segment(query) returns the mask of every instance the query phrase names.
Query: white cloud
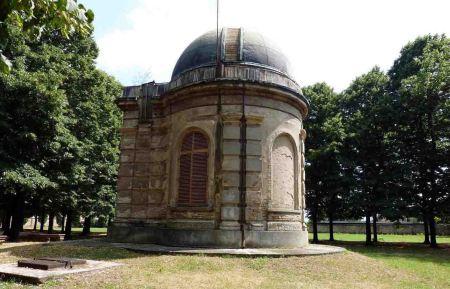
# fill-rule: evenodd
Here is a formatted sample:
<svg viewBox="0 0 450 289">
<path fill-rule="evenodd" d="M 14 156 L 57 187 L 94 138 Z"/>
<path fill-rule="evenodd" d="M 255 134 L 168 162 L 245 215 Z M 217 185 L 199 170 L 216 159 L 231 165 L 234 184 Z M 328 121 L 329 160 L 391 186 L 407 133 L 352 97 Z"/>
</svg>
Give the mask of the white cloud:
<svg viewBox="0 0 450 289">
<path fill-rule="evenodd" d="M 428 33 L 450 33 L 450 26 L 448 15 L 450 8 L 450 2 L 445 0 L 407 1 L 380 0 L 376 1 L 346 0 L 316 0 L 312 1 L 294 0 L 222 0 L 220 7 L 220 26 L 241 27 L 258 31 L 275 41 L 291 61 L 294 72 L 294 77 L 302 86 L 325 80 L 338 90 L 344 89 L 355 77 L 367 71 L 375 65 L 379 65 L 384 69 L 388 69 L 400 51 L 401 47 L 418 36 Z M 195 38 L 205 32 L 215 28 L 215 0 L 196 0 L 192 1 L 180 0 L 141 0 L 123 19 L 128 28 L 114 28 L 97 39 L 100 49 L 99 66 L 120 79 L 126 84 L 137 75 L 149 70 L 156 81 L 168 81 L 177 59 L 185 47 Z"/>
</svg>

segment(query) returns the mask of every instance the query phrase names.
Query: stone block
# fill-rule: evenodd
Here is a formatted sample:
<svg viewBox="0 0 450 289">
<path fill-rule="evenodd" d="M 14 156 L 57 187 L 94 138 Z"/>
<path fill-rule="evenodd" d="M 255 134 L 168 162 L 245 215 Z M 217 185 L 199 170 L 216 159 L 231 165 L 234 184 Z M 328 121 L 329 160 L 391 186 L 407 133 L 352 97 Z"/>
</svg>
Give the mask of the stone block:
<svg viewBox="0 0 450 289">
<path fill-rule="evenodd" d="M 246 132 L 247 141 L 250 140 L 256 140 L 261 141 L 263 137 L 262 129 L 261 126 L 248 126 Z"/>
<path fill-rule="evenodd" d="M 129 111 L 124 111 L 123 114 L 123 119 L 138 119 L 139 115 L 139 112 L 136 110 L 127 110 Z"/>
<path fill-rule="evenodd" d="M 118 178 L 117 187 L 118 191 L 125 190 L 130 190 L 132 187 L 132 177 L 123 177 L 119 176 Z"/>
<path fill-rule="evenodd" d="M 117 198 L 117 203 L 120 204 L 127 204 L 131 203 L 131 191 L 125 190 L 121 191 L 118 191 Z"/>
<path fill-rule="evenodd" d="M 239 140 L 240 138 L 240 128 L 239 126 L 235 126 L 225 125 L 223 129 L 223 138 L 226 139 L 235 140 Z"/>
<path fill-rule="evenodd" d="M 223 178 L 222 185 L 225 187 L 238 187 L 239 185 L 240 177 L 238 172 L 224 172 L 223 175 L 222 180 Z"/>
<path fill-rule="evenodd" d="M 238 155 L 240 154 L 241 146 L 240 142 L 237 140 L 228 141 L 230 140 L 226 141 L 224 141 L 223 146 L 223 154 L 228 155 Z"/>
<path fill-rule="evenodd" d="M 246 170 L 249 172 L 260 172 L 262 169 L 262 162 L 260 158 L 258 157 L 254 157 L 248 156 L 246 162 Z"/>
<path fill-rule="evenodd" d="M 259 206 L 261 203 L 262 196 L 261 191 L 252 191 L 248 190 L 247 192 L 246 190 L 246 202 L 248 206 Z"/>
<path fill-rule="evenodd" d="M 264 218 L 262 210 L 261 211 L 260 207 L 255 207 L 247 206 L 246 209 L 246 213 L 245 213 L 247 221 L 248 220 L 263 220 Z"/>
<path fill-rule="evenodd" d="M 252 156 L 260 156 L 262 153 L 262 146 L 260 141 L 256 141 L 248 140 L 246 146 L 246 154 Z"/>
<path fill-rule="evenodd" d="M 130 204 L 131 202 L 131 197 L 127 196 L 129 197 L 117 197 L 117 204 Z"/>
<path fill-rule="evenodd" d="M 120 164 L 118 175 L 122 177 L 129 177 L 133 176 L 133 164 L 131 163 L 124 163 Z"/>
<path fill-rule="evenodd" d="M 223 230 L 238 230 L 240 229 L 240 225 L 238 221 L 222 221 L 220 225 L 220 229 Z"/>
<path fill-rule="evenodd" d="M 145 162 L 147 163 L 151 161 L 151 155 L 149 151 L 137 151 L 136 154 L 135 161 L 138 162 Z"/>
<path fill-rule="evenodd" d="M 134 160 L 134 150 L 121 150 L 120 158 L 120 162 L 122 163 L 133 162 Z"/>
<path fill-rule="evenodd" d="M 150 135 L 148 134 L 139 134 L 136 141 L 136 149 L 149 149 L 150 147 L 151 142 L 150 141 Z"/>
<path fill-rule="evenodd" d="M 147 215 L 147 206 L 145 205 L 132 205 L 131 208 L 131 217 L 134 218 L 141 219 L 145 219 Z"/>
<path fill-rule="evenodd" d="M 221 216 L 222 220 L 233 220 L 235 221 L 239 220 L 240 212 L 240 208 L 235 206 L 222 206 L 221 211 Z"/>
<path fill-rule="evenodd" d="M 147 218 L 156 219 L 160 219 L 165 217 L 167 208 L 165 207 L 159 207 L 151 206 L 147 208 Z"/>
<path fill-rule="evenodd" d="M 164 180 L 160 178 L 151 177 L 150 180 L 150 189 L 161 189 L 163 188 Z"/>
<path fill-rule="evenodd" d="M 131 206 L 127 204 L 117 204 L 116 209 L 116 217 L 119 218 L 129 218 L 131 215 Z"/>
<path fill-rule="evenodd" d="M 148 201 L 149 190 L 133 190 L 132 195 L 132 204 L 135 205 L 146 205 Z"/>
<path fill-rule="evenodd" d="M 269 222 L 267 223 L 268 229 L 268 231 L 298 231 L 302 230 L 302 224 L 299 222 Z"/>
<path fill-rule="evenodd" d="M 239 204 L 240 196 L 240 194 L 237 187 L 234 188 L 224 189 L 222 193 L 222 204 Z"/>
<path fill-rule="evenodd" d="M 152 162 L 150 165 L 150 174 L 153 176 L 157 176 L 162 175 L 166 173 L 166 162 L 164 161 L 160 162 Z"/>
<path fill-rule="evenodd" d="M 148 176 L 149 174 L 150 169 L 149 168 L 150 165 L 147 163 L 136 163 L 134 166 L 134 175 L 137 176 Z"/>
<path fill-rule="evenodd" d="M 151 189 L 149 194 L 148 195 L 148 203 L 153 204 L 158 204 L 162 203 L 164 196 L 164 191 L 161 189 Z"/>
<path fill-rule="evenodd" d="M 149 188 L 149 178 L 147 177 L 134 177 L 133 180 L 133 189 L 144 189 Z"/>
<path fill-rule="evenodd" d="M 225 171 L 239 171 L 240 167 L 240 161 L 239 156 L 224 156 L 222 165 L 222 169 Z"/>
<path fill-rule="evenodd" d="M 122 148 L 120 149 L 134 149 L 135 147 L 135 138 L 133 137 L 122 137 L 121 143 L 120 147 Z"/>
<path fill-rule="evenodd" d="M 138 119 L 124 119 L 123 122 L 123 127 L 126 128 L 130 128 L 137 127 L 138 123 Z"/>
<path fill-rule="evenodd" d="M 249 188 L 261 188 L 261 175 L 262 174 L 258 173 L 247 172 L 246 177 L 246 187 Z"/>
</svg>

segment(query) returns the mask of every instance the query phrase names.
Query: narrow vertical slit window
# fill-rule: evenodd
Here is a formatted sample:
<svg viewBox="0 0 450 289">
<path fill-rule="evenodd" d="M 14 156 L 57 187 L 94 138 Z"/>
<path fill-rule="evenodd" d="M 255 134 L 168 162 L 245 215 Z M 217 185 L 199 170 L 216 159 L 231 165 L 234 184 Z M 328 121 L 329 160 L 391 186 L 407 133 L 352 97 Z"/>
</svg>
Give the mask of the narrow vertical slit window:
<svg viewBox="0 0 450 289">
<path fill-rule="evenodd" d="M 178 198 L 177 203 L 181 206 L 207 206 L 207 192 L 208 170 L 207 166 L 208 162 L 208 148 L 209 146 L 207 137 L 203 133 L 196 131 L 187 134 L 183 139 L 181 146 L 179 165 L 179 181 Z"/>
</svg>

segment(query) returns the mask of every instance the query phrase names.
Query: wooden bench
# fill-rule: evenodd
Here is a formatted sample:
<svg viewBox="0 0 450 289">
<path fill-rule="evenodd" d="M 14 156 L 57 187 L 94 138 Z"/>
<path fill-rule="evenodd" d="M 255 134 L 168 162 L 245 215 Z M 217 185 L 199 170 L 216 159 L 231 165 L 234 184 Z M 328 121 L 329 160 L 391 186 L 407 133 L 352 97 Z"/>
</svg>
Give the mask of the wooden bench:
<svg viewBox="0 0 450 289">
<path fill-rule="evenodd" d="M 0 243 L 6 242 L 7 238 L 7 236 L 5 235 L 0 235 Z"/>
</svg>

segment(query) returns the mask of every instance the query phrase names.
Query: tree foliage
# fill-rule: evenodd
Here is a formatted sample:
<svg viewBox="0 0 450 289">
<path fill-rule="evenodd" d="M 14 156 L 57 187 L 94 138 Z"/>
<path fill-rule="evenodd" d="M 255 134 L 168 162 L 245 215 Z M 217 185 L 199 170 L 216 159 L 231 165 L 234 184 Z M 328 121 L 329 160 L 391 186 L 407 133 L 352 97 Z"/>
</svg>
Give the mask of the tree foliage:
<svg viewBox="0 0 450 289">
<path fill-rule="evenodd" d="M 357 219 L 366 218 L 366 243 L 376 242 L 376 230 L 372 236 L 370 220 L 374 222 L 373 229 L 377 229 L 376 220 L 381 217 L 394 221 L 407 217 L 417 217 L 424 221 L 425 232 L 429 232 L 431 245 L 436 246 L 435 220 L 448 220 L 450 197 L 449 181 L 450 177 L 450 41 L 445 35 L 425 35 L 407 44 L 402 50 L 400 55 L 386 75 L 377 67 L 358 77 L 339 95 L 333 94 L 331 88 L 322 83 L 305 88 L 305 94 L 312 99 L 310 118 L 305 123 L 309 136 L 306 153 L 307 163 L 307 200 L 310 218 L 315 219 L 332 218 L 328 212 L 340 212 L 340 217 Z M 328 196 L 334 196 L 334 191 L 339 191 L 339 199 L 345 209 L 335 208 Z"/>
<path fill-rule="evenodd" d="M 52 215 L 59 214 L 70 215 L 73 220 L 75 215 L 112 217 L 115 194 L 115 178 L 117 171 L 118 145 L 118 130 L 120 123 L 120 113 L 115 103 L 115 99 L 120 93 L 121 87 L 115 80 L 95 67 L 95 59 L 99 52 L 91 36 L 75 33 L 68 39 L 59 31 L 49 31 L 42 34 L 38 41 L 23 36 L 20 27 L 9 25 L 8 30 L 8 44 L 3 51 L 12 57 L 10 74 L 0 74 L 0 131 L 2 138 L 0 145 L 0 199 L 4 200 L 2 213 L 12 215 L 13 225 L 9 234 L 12 239 L 17 238 L 24 216 L 46 212 Z"/>
<path fill-rule="evenodd" d="M 92 11 L 87 9 L 81 4 L 77 4 L 76 0 L 4 0 L 0 2 L 0 72 L 4 73 L 9 71 L 12 62 L 7 58 L 3 52 L 7 45 L 10 38 L 8 26 L 18 27 L 25 37 L 29 37 L 33 40 L 38 40 L 43 34 L 58 30 L 64 38 L 69 38 L 75 31 L 83 35 L 89 35 L 91 28 L 90 24 L 93 21 L 94 15 Z"/>
</svg>

